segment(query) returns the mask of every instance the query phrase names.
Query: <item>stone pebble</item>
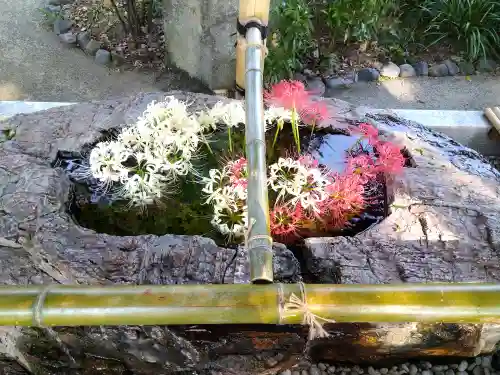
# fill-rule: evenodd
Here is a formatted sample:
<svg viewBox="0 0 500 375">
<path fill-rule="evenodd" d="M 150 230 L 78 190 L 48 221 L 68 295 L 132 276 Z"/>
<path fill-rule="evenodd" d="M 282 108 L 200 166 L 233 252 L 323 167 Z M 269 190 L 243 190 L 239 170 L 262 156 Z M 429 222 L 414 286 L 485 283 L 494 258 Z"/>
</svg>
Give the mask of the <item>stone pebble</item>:
<svg viewBox="0 0 500 375">
<path fill-rule="evenodd" d="M 482 361 L 481 366 L 484 368 L 491 368 L 492 357 L 490 356 L 486 356 L 482 358 Z"/>
<path fill-rule="evenodd" d="M 466 371 L 466 370 L 468 367 L 469 366 L 467 361 L 463 360 L 462 363 L 461 361 L 458 367 L 458 371 Z"/>
<path fill-rule="evenodd" d="M 400 77 L 405 78 L 413 77 L 417 75 L 415 68 L 412 65 L 408 64 L 403 64 L 399 66 L 400 70 Z"/>
<path fill-rule="evenodd" d="M 399 66 L 391 62 L 389 62 L 383 66 L 380 72 L 381 76 L 389 78 L 395 78 L 399 77 L 400 73 L 400 69 Z"/>
<path fill-rule="evenodd" d="M 433 364 L 429 361 L 425 361 L 418 363 L 403 363 L 397 366 L 390 367 L 375 367 L 377 366 L 362 367 L 358 365 L 350 366 L 335 366 L 334 364 L 320 363 L 312 364 L 308 365 L 303 363 L 294 369 L 284 370 L 278 375 L 360 375 L 455 375 L 500 375 L 500 372 L 493 371 L 492 366 L 493 356 L 482 356 L 467 360 L 463 360 L 458 363 L 445 365 L 441 364 Z M 305 370 L 304 366 L 309 366 Z"/>
</svg>

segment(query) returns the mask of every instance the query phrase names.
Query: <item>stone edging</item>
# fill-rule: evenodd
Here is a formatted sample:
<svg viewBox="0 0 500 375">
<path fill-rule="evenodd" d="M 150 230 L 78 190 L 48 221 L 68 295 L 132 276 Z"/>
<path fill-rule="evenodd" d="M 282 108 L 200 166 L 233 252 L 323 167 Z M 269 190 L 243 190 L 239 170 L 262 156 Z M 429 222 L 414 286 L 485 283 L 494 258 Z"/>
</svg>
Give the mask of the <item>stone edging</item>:
<svg viewBox="0 0 500 375">
<path fill-rule="evenodd" d="M 115 67 L 122 65 L 124 62 L 124 58 L 118 54 L 102 48 L 102 43 L 92 38 L 90 32 L 84 30 L 78 32 L 73 29 L 73 23 L 70 19 L 65 19 L 63 14 L 65 9 L 70 6 L 67 0 L 49 0 L 49 4 L 43 8 L 45 12 L 51 15 L 53 30 L 63 44 L 69 47 L 78 47 L 88 55 L 94 58 L 95 63 L 102 66 Z"/>
<path fill-rule="evenodd" d="M 440 77 L 462 75 L 466 76 L 481 73 L 494 73 L 499 66 L 493 59 L 480 60 L 475 66 L 473 63 L 452 58 L 431 65 L 423 60 L 413 64 L 404 64 L 398 65 L 392 62 L 383 64 L 379 62 L 372 64 L 372 67 L 367 67 L 356 70 L 345 76 L 336 76 L 322 77 L 306 68 L 302 73 L 297 73 L 294 78 L 306 83 L 310 90 L 316 91 L 318 95 L 323 95 L 326 89 L 340 89 L 348 87 L 357 82 L 372 82 L 403 78 L 408 78 L 421 76 Z"/>
</svg>

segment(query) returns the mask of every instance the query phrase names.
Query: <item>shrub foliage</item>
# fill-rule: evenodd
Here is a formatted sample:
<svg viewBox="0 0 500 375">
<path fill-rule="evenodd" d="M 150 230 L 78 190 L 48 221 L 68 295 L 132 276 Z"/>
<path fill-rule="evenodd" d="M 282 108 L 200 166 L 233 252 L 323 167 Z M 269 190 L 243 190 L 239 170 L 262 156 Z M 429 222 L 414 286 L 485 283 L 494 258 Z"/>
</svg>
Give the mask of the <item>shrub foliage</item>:
<svg viewBox="0 0 500 375">
<path fill-rule="evenodd" d="M 343 45 L 377 42 L 389 52 L 406 50 L 410 44 L 422 49 L 438 45 L 450 46 L 455 54 L 462 55 L 471 62 L 484 58 L 499 58 L 500 34 L 500 2 L 496 0 L 426 0 L 422 1 L 410 0 L 289 0 L 276 3 L 271 14 L 271 29 L 273 37 L 268 43 L 269 51 L 265 70 L 267 83 L 274 83 L 283 78 L 290 78 L 293 72 L 301 68 L 306 58 L 312 55 L 314 50 L 320 52 L 323 45 L 329 45 L 329 51 Z"/>
</svg>

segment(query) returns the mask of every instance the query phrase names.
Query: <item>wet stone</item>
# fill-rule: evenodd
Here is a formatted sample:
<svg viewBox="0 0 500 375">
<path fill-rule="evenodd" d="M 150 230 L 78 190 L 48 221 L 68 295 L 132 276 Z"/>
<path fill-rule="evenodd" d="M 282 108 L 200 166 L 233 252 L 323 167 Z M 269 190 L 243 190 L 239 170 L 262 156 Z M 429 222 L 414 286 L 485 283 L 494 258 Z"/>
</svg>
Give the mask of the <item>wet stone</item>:
<svg viewBox="0 0 500 375">
<path fill-rule="evenodd" d="M 464 361 L 461 362 L 458 367 L 458 371 L 465 371 L 468 367 L 468 362 L 464 360 Z"/>
<path fill-rule="evenodd" d="M 482 361 L 481 366 L 484 368 L 491 368 L 492 357 L 490 356 L 486 356 L 482 358 Z"/>
</svg>

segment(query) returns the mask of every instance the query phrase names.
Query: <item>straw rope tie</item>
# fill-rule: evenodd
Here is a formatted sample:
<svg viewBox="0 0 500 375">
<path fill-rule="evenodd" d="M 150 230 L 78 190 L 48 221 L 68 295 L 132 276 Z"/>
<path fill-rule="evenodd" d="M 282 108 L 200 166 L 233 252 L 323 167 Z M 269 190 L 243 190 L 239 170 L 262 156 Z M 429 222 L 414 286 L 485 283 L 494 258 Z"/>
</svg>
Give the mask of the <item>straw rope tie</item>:
<svg viewBox="0 0 500 375">
<path fill-rule="evenodd" d="M 311 312 L 307 302 L 307 297 L 304 283 L 300 282 L 298 283 L 301 294 L 301 298 L 298 297 L 292 292 L 287 302 L 284 303 L 282 309 L 280 304 L 279 318 L 281 323 L 283 319 L 283 314 L 298 312 L 303 315 L 302 325 L 309 325 L 309 332 L 308 339 L 311 340 L 318 338 L 324 338 L 329 337 L 328 332 L 323 328 L 323 324 L 328 323 L 335 323 L 335 320 L 327 319 L 315 314 Z M 282 300 L 283 291 L 280 283 L 279 289 L 280 299 L 281 302 Z"/>
</svg>

